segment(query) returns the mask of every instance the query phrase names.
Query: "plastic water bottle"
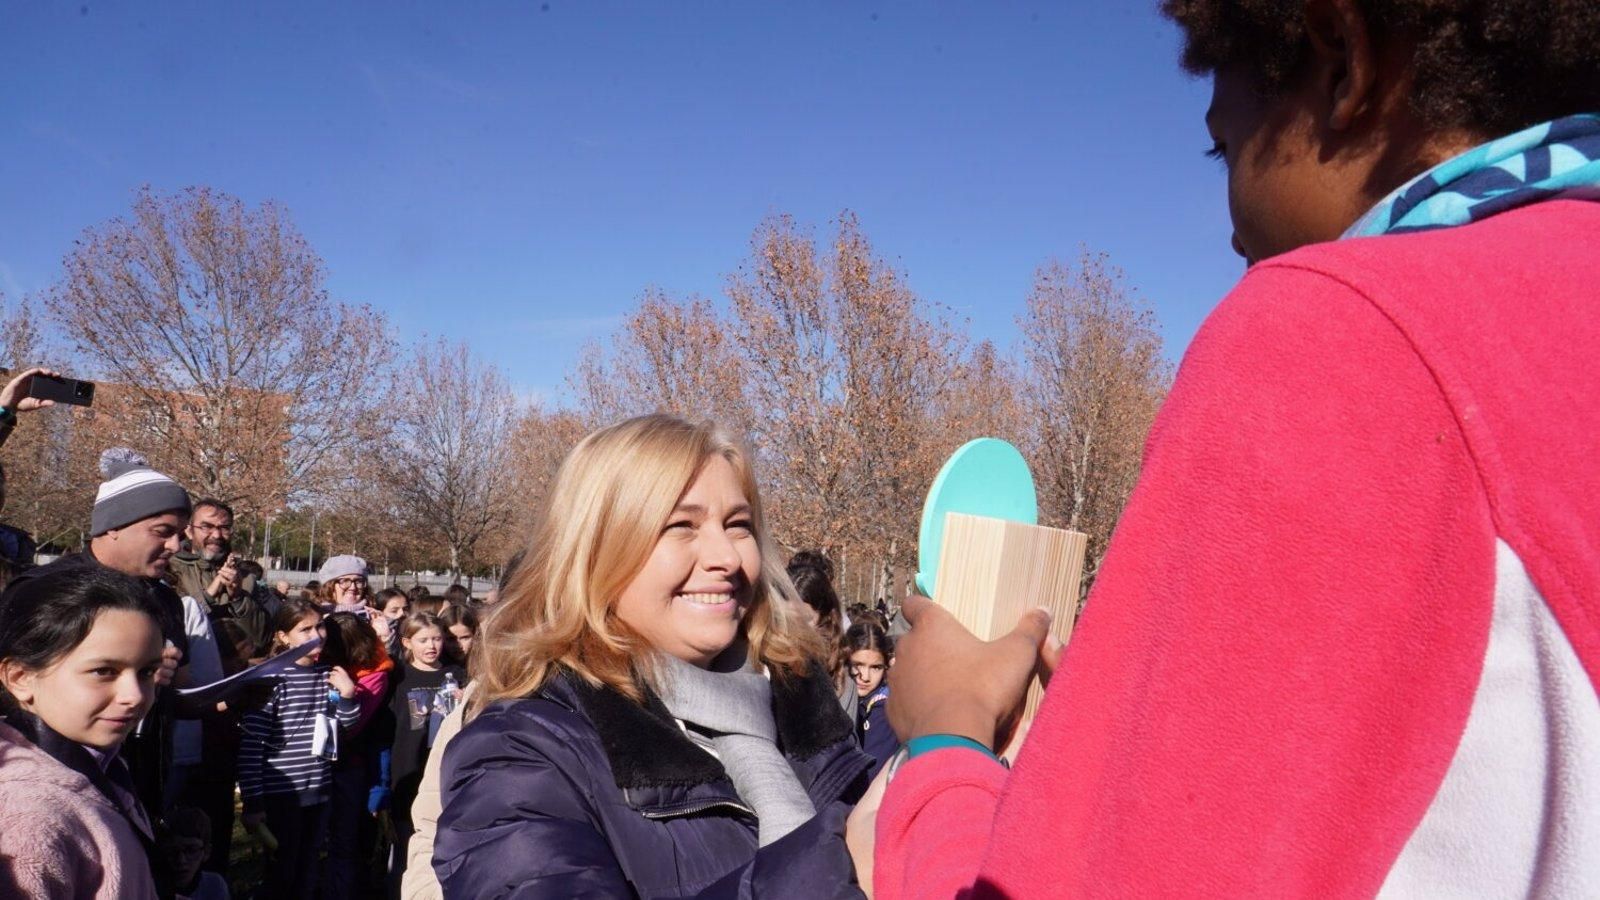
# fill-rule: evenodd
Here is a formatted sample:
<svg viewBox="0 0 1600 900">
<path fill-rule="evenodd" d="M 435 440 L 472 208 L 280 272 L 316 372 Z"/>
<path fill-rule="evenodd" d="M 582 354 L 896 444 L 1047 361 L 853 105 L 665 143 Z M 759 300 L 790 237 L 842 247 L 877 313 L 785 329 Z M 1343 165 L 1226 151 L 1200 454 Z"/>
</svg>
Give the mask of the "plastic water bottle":
<svg viewBox="0 0 1600 900">
<path fill-rule="evenodd" d="M 440 687 L 434 694 L 433 707 L 428 716 L 426 745 L 431 747 L 444 718 L 450 714 L 460 693 L 460 689 L 453 672 L 447 672 Z"/>
<path fill-rule="evenodd" d="M 446 672 L 436 703 L 436 707 L 442 715 L 447 715 L 453 710 L 456 700 L 460 694 L 460 688 L 453 672 Z"/>
<path fill-rule="evenodd" d="M 324 711 L 318 715 L 314 724 L 319 733 L 312 743 L 314 747 L 321 743 L 319 757 L 330 761 L 337 761 L 339 757 L 338 752 L 338 727 L 336 723 L 337 708 L 341 698 L 339 691 L 330 686 L 327 692 L 327 703 Z"/>
</svg>

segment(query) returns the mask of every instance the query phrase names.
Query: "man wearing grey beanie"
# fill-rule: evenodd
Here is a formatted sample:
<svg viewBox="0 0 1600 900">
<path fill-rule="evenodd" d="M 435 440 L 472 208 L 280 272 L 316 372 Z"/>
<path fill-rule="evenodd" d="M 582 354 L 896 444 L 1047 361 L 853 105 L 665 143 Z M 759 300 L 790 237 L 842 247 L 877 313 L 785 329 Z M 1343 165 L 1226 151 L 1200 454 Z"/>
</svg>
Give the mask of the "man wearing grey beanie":
<svg viewBox="0 0 1600 900">
<path fill-rule="evenodd" d="M 19 573 L 14 582 L 61 572 L 86 571 L 103 566 L 143 580 L 162 612 L 161 630 L 168 644 L 156 681 L 159 688 L 185 680 L 188 644 L 181 599 L 163 579 L 191 512 L 189 494 L 173 480 L 151 468 L 143 456 L 122 447 L 103 452 L 99 466 L 106 480 L 100 485 L 91 514 L 91 538 L 87 552 L 70 554 L 46 565 Z M 138 730 L 123 744 L 122 754 L 134 779 L 137 792 L 153 822 L 161 813 L 161 793 L 170 757 L 170 725 L 175 712 L 171 691 L 160 690 L 156 704 Z"/>
</svg>

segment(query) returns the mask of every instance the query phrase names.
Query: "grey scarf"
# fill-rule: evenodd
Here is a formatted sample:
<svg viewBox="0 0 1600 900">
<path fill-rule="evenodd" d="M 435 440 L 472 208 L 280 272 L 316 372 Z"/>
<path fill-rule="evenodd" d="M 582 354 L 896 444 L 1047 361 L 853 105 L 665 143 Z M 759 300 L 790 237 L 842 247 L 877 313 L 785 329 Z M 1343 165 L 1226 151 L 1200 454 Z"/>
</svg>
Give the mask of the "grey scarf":
<svg viewBox="0 0 1600 900">
<path fill-rule="evenodd" d="M 728 773 L 740 798 L 752 807 L 758 819 L 758 844 L 764 848 L 815 816 L 815 808 L 784 755 L 777 749 L 770 683 L 764 674 L 740 665 L 736 671 L 708 671 L 662 653 L 657 670 L 656 689 L 670 713 L 709 741 Z"/>
</svg>

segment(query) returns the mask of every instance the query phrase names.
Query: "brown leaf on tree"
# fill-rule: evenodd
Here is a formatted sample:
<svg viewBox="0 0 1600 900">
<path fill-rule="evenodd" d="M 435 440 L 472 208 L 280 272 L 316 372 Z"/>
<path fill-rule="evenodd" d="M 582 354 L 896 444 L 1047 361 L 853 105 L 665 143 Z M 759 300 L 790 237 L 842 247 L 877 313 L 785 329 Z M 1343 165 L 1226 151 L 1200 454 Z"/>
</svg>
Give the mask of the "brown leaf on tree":
<svg viewBox="0 0 1600 900">
<path fill-rule="evenodd" d="M 334 301 L 325 291 L 323 263 L 277 205 L 269 202 L 250 209 L 236 198 L 202 187 L 160 197 L 147 188 L 139 192 L 130 218 L 118 218 L 87 231 L 64 260 L 65 276 L 48 295 L 47 308 L 85 362 L 108 384 L 97 395 L 93 443 L 131 445 L 197 495 L 222 498 L 246 515 L 270 514 L 298 498 L 315 496 L 339 479 L 342 460 L 379 434 L 379 392 L 372 390 L 373 373 L 380 371 L 390 348 L 384 317 L 369 308 Z"/>
<path fill-rule="evenodd" d="M 1020 318 L 1026 366 L 1022 394 L 1024 450 L 1032 464 L 1040 496 L 1041 523 L 1083 531 L 1089 538 L 1083 586 L 1086 595 L 1139 473 L 1145 439 L 1173 376 L 1161 353 L 1161 337 L 1152 310 L 1126 286 L 1122 273 L 1102 254 L 1084 251 L 1073 268 L 1054 261 L 1038 270 L 1025 315 Z"/>
</svg>

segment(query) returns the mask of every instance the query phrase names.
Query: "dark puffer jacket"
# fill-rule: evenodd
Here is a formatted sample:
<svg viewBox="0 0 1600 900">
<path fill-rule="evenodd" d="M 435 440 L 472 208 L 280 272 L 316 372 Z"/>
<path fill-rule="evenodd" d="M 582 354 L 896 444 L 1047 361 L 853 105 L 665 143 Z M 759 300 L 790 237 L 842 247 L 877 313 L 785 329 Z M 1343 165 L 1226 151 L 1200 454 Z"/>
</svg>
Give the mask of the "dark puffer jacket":
<svg viewBox="0 0 1600 900">
<path fill-rule="evenodd" d="M 568 898 L 585 897 L 814 898 L 861 897 L 843 839 L 844 817 L 866 787 L 870 759 L 855 746 L 852 723 L 841 712 L 826 675 L 817 669 L 810 678 L 773 681 L 774 713 L 781 747 L 819 814 L 780 840 L 758 850 L 755 816 L 738 796 L 722 765 L 686 737 L 659 699 L 648 692 L 643 707 L 609 689 L 597 689 L 570 675 L 556 678 L 533 698 L 492 703 L 449 743 L 442 767 L 442 809 L 433 858 L 446 898 Z"/>
</svg>

